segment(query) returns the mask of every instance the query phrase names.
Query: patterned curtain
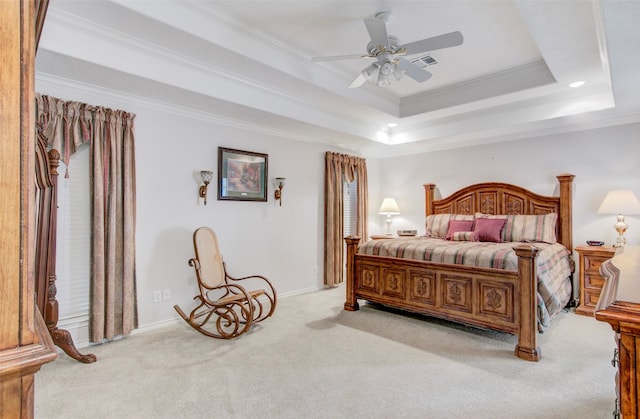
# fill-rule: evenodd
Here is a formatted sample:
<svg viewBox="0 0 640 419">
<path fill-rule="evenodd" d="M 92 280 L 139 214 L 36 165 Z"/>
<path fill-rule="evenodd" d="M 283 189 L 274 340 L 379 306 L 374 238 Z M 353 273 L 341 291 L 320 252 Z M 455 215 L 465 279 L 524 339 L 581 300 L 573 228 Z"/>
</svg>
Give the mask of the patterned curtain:
<svg viewBox="0 0 640 419">
<path fill-rule="evenodd" d="M 324 284 L 328 287 L 334 287 L 343 282 L 344 261 L 343 254 L 344 215 L 343 210 L 343 181 L 352 182 L 357 181 L 356 235 L 360 237 L 367 237 L 367 222 L 368 188 L 366 162 L 364 158 L 329 152 L 325 154 L 325 231 Z"/>
<path fill-rule="evenodd" d="M 100 342 L 120 335 L 127 336 L 137 327 L 137 309 L 135 275 L 135 200 L 134 114 L 76 102 L 66 101 L 44 95 L 36 94 L 36 128 L 47 140 L 49 147 L 59 150 L 67 169 L 65 177 L 69 176 L 68 166 L 70 157 L 81 144 L 89 144 L 91 164 L 92 224 L 90 325 L 90 342 Z"/>
</svg>

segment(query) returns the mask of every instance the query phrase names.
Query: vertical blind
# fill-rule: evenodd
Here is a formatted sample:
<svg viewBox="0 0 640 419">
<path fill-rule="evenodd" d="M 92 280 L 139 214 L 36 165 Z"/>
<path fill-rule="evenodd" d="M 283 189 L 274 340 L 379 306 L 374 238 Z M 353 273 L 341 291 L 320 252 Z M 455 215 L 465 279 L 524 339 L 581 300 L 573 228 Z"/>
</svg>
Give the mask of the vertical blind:
<svg viewBox="0 0 640 419">
<path fill-rule="evenodd" d="M 357 176 L 354 181 L 350 183 L 343 181 L 343 237 L 356 234 L 357 226 L 356 228 L 357 210 Z M 346 244 L 343 240 L 343 262 L 346 262 Z M 346 274 L 346 263 L 343 263 L 344 276 Z"/>
<path fill-rule="evenodd" d="M 90 203 L 91 198 L 89 172 L 89 145 L 82 145 L 70 158 L 70 176 L 66 178 L 60 175 L 58 179 L 58 224 L 56 270 L 56 277 L 57 299 L 59 303 L 59 319 L 61 323 L 76 321 L 88 320 L 90 291 L 91 214 Z M 62 162 L 59 173 L 64 173 L 66 168 Z"/>
<path fill-rule="evenodd" d="M 357 179 L 350 183 L 345 181 L 343 184 L 343 206 L 344 216 L 343 220 L 344 224 L 344 237 L 356 233 L 357 201 Z"/>
</svg>

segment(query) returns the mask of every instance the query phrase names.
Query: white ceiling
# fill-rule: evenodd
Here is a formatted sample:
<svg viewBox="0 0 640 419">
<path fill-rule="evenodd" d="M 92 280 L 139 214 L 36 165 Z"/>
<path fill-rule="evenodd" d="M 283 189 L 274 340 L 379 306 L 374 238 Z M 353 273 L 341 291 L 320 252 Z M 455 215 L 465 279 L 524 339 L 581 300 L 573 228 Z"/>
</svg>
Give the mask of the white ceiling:
<svg viewBox="0 0 640 419">
<path fill-rule="evenodd" d="M 51 0 L 37 57 L 38 87 L 68 79 L 163 103 L 228 124 L 293 139 L 337 145 L 369 156 L 387 156 L 493 142 L 640 121 L 640 82 L 635 70 L 640 66 L 640 0 L 434 0 L 412 1 L 335 0 L 251 1 Z M 381 11 L 391 11 L 388 32 L 406 43 L 458 30 L 465 36 L 463 45 L 430 53 L 439 63 L 427 69 L 434 75 L 423 84 L 406 77 L 384 89 L 368 83 L 357 89 L 348 89 L 349 84 L 372 60 L 364 58 L 325 62 L 310 62 L 311 57 L 365 53 L 369 37 L 363 21 Z M 587 83 L 576 90 L 567 85 L 578 79 Z M 391 121 L 399 125 L 391 129 L 385 125 Z"/>
</svg>

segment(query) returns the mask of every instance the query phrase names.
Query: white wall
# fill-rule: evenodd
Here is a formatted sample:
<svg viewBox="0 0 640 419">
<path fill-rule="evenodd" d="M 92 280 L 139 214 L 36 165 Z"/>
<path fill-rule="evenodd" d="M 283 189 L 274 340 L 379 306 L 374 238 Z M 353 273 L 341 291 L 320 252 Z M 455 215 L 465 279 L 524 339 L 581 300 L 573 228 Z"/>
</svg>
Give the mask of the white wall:
<svg viewBox="0 0 640 419">
<path fill-rule="evenodd" d="M 194 307 L 193 297 L 197 294 L 195 275 L 187 262 L 193 255 L 192 233 L 198 226 L 209 226 L 216 231 L 222 252 L 230 274 L 237 277 L 258 274 L 268 277 L 274 284 L 280 297 L 323 288 L 324 156 L 325 151 L 347 152 L 333 147 L 284 139 L 220 124 L 198 112 L 198 118 L 191 117 L 186 110 L 88 86 L 50 82 L 37 82 L 36 91 L 66 100 L 76 100 L 135 113 L 137 192 L 136 259 L 138 311 L 140 328 L 148 327 L 177 318 L 173 305 L 178 304 L 187 312 Z M 217 150 L 219 146 L 268 154 L 268 202 L 217 201 Z M 210 185 L 207 206 L 198 196 L 201 170 L 214 170 L 214 179 Z M 273 177 L 287 177 L 282 206 L 274 201 Z M 75 336 L 80 347 L 86 339 L 85 322 L 63 323 Z M 171 300 L 153 303 L 153 291 L 171 289 Z M 64 276 L 58 272 L 59 288 L 63 287 Z M 85 175 L 75 171 L 71 165 L 71 176 Z M 373 161 L 372 172 L 377 167 Z"/>
<path fill-rule="evenodd" d="M 136 153 L 138 177 L 137 262 L 139 312 L 141 325 L 157 322 L 176 315 L 172 307 L 177 302 L 185 311 L 193 306 L 192 298 L 197 292 L 193 270 L 186 263 L 193 256 L 192 233 L 198 226 L 209 226 L 215 230 L 230 274 L 236 277 L 257 274 L 270 278 L 281 296 L 321 287 L 323 254 L 321 245 L 323 213 L 322 198 L 325 147 L 276 138 L 179 116 L 141 109 L 136 118 Z M 212 170 L 217 174 L 217 146 L 229 147 L 268 154 L 269 183 L 276 176 L 287 177 L 287 182 L 283 192 L 283 205 L 279 206 L 273 198 L 273 184 L 268 184 L 268 202 L 218 201 L 216 179 L 210 185 L 207 206 L 196 196 L 200 182 L 199 170 Z M 165 303 L 152 303 L 153 291 L 162 289 L 172 289 L 172 300 Z"/>
<path fill-rule="evenodd" d="M 413 228 L 424 234 L 424 183 L 435 183 L 441 196 L 447 196 L 463 186 L 486 181 L 496 181 L 517 184 L 543 195 L 558 195 L 556 176 L 563 173 L 575 174 L 573 205 L 573 245 L 585 244 L 585 240 L 603 240 L 610 245 L 615 242 L 616 233 L 612 227 L 616 216 L 595 214 L 608 189 L 632 189 L 640 198 L 640 124 L 625 125 L 481 146 L 419 154 L 411 156 L 385 159 L 381 167 L 381 195 L 396 197 L 402 214 L 394 218 L 393 228 Z M 627 223 L 631 226 L 625 236 L 630 244 L 640 244 L 640 216 L 627 216 Z M 371 204 L 371 218 L 379 220 L 380 233 L 383 228 L 383 217 L 375 213 L 380 202 L 376 201 Z"/>
</svg>

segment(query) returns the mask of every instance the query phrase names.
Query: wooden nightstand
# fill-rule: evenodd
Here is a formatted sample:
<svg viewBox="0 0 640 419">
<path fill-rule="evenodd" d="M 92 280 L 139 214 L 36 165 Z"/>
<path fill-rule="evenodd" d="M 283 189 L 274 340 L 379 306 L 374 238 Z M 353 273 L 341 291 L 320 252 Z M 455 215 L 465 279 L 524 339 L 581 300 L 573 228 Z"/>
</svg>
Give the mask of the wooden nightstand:
<svg viewBox="0 0 640 419">
<path fill-rule="evenodd" d="M 613 257 L 616 250 L 614 247 L 606 246 L 579 246 L 575 249 L 579 255 L 579 286 L 580 292 L 579 301 L 579 305 L 575 310 L 577 314 L 589 316 L 593 316 L 594 310 L 599 298 L 604 283 L 604 279 L 600 273 L 600 267 L 603 262 Z"/>
</svg>

